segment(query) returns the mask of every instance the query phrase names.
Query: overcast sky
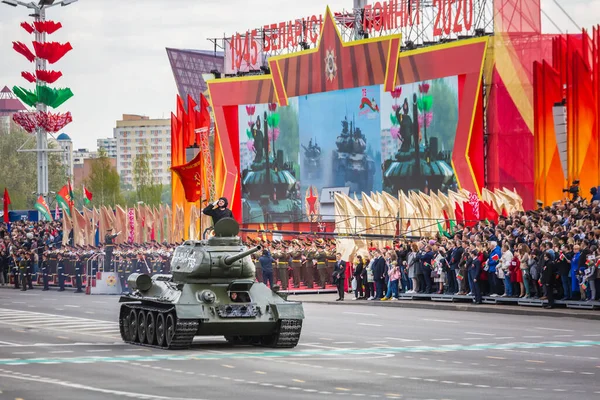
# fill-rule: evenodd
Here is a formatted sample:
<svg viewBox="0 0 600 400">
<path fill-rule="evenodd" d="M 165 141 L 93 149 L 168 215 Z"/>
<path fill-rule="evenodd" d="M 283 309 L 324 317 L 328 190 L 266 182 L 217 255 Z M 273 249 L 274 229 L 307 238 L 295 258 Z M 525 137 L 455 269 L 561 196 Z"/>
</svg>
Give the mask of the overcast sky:
<svg viewBox="0 0 600 400">
<path fill-rule="evenodd" d="M 58 110 L 72 112 L 74 121 L 63 130 L 73 138 L 75 148 L 96 148 L 96 138 L 112 136 L 112 128 L 123 113 L 143 114 L 155 118 L 168 118 L 175 105 L 176 87 L 166 52 L 165 47 L 200 49 L 212 49 L 206 38 L 218 37 L 271 23 L 323 13 L 327 4 L 335 11 L 352 8 L 352 0 L 304 0 L 300 1 L 278 0 L 80 0 L 71 6 L 50 8 L 47 12 L 47 18 L 63 23 L 63 28 L 49 37 L 51 41 L 70 41 L 74 49 L 50 69 L 61 70 L 64 76 L 54 85 L 60 87 L 69 86 L 76 95 Z M 0 3 L 0 87 L 19 85 L 31 89 L 32 85 L 19 76 L 22 70 L 33 72 L 33 65 L 12 49 L 12 41 L 21 41 L 31 46 L 32 37 L 19 26 L 20 22 L 30 20 L 27 10 L 22 7 L 14 8 Z M 580 26 L 589 28 L 600 21 L 600 0 L 557 0 Z M 551 0 L 542 0 L 543 9 L 563 31 L 573 32 L 577 29 Z M 544 32 L 558 32 L 546 17 L 542 16 Z"/>
</svg>

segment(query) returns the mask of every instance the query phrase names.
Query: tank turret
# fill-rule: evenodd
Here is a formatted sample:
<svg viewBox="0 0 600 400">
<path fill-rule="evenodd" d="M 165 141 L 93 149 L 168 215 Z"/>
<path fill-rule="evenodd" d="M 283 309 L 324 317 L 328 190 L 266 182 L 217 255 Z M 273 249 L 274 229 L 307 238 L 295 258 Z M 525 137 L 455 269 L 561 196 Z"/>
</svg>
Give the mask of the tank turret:
<svg viewBox="0 0 600 400">
<path fill-rule="evenodd" d="M 213 237 L 202 241 L 187 241 L 175 250 L 171 264 L 172 275 L 158 275 L 151 277 L 145 274 L 132 274 L 128 280 L 129 289 L 133 292 L 121 297 L 122 304 L 119 320 L 122 339 L 128 343 L 170 349 L 185 349 L 191 346 L 194 336 L 201 335 L 222 335 L 232 344 L 251 344 L 283 348 L 295 347 L 299 340 L 304 313 L 301 303 L 288 301 L 281 295 L 255 280 L 255 266 L 250 256 L 261 250 L 261 246 L 246 248 L 239 236 L 239 224 L 232 218 L 223 218 L 215 225 Z"/>
</svg>

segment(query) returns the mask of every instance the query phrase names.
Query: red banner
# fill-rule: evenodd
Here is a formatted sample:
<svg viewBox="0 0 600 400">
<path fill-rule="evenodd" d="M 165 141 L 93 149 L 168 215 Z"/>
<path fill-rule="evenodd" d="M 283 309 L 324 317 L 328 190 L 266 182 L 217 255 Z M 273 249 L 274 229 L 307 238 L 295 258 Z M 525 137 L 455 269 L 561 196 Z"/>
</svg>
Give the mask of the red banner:
<svg viewBox="0 0 600 400">
<path fill-rule="evenodd" d="M 200 200 L 201 196 L 201 190 L 202 180 L 201 176 L 202 154 L 200 151 L 193 160 L 186 164 L 174 167 L 170 167 L 172 171 L 177 174 L 180 179 L 184 189 L 186 200 L 191 203 Z"/>
</svg>

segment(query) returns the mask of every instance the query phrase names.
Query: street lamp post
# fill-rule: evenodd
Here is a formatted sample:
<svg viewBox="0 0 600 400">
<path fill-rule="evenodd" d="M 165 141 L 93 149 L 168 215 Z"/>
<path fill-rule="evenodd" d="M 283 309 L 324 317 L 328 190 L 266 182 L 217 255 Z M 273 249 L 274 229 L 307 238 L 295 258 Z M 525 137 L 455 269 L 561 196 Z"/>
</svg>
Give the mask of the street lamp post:
<svg viewBox="0 0 600 400">
<path fill-rule="evenodd" d="M 49 191 L 48 178 L 48 155 L 49 151 L 48 146 L 47 131 L 42 127 L 37 127 L 36 132 L 36 147 L 33 151 L 37 153 L 37 192 L 47 200 Z M 53 0 L 40 0 L 37 5 L 33 2 L 27 3 L 16 0 L 2 0 L 2 3 L 15 7 L 20 5 L 33 10 L 33 14 L 29 16 L 33 16 L 36 22 L 41 22 L 45 21 L 45 9 L 59 5 L 67 6 L 79 0 L 64 0 L 57 2 Z M 46 60 L 36 56 L 35 61 L 36 70 L 46 70 L 47 64 Z M 43 45 L 46 41 L 46 32 L 39 33 L 36 29 L 35 34 L 35 40 Z M 36 104 L 36 111 L 45 113 L 47 110 L 47 105 L 39 101 Z M 36 83 L 37 86 L 45 86 L 46 83 L 37 78 Z"/>
</svg>

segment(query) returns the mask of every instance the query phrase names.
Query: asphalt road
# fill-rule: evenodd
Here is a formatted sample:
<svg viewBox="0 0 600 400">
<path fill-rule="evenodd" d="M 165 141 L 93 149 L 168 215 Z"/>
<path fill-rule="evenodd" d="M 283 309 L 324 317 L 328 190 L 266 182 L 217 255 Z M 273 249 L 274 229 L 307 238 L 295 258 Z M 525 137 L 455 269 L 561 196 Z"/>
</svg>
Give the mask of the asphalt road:
<svg viewBox="0 0 600 400">
<path fill-rule="evenodd" d="M 273 350 L 251 347 L 232 347 L 221 337 L 197 338 L 192 349 L 187 351 L 164 351 L 121 344 L 117 322 L 118 298 L 109 296 L 88 296 L 71 292 L 18 291 L 0 287 L 0 399 L 47 400 L 132 398 L 154 400 L 199 399 L 319 399 L 333 396 L 337 398 L 402 399 L 565 399 L 600 399 L 600 333 L 597 322 L 578 319 L 397 308 L 356 306 L 349 302 L 343 305 L 304 304 L 306 318 L 299 347 L 289 350 Z"/>
</svg>

